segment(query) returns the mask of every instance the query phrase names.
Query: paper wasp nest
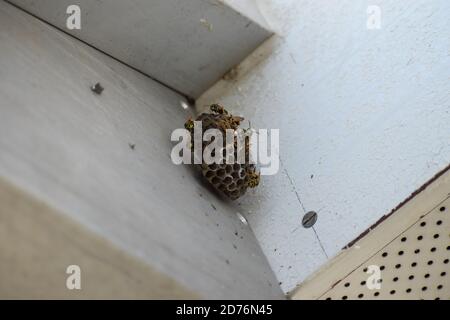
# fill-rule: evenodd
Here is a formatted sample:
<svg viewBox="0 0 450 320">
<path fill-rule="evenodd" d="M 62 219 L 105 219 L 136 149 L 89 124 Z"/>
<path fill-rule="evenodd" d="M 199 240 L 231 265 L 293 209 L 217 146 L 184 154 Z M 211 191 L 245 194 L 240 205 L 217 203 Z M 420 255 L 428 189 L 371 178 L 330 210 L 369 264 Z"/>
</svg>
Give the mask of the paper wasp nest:
<svg viewBox="0 0 450 320">
<path fill-rule="evenodd" d="M 223 163 L 217 164 L 216 163 L 208 164 L 203 161 L 200 166 L 202 174 L 211 184 L 214 188 L 233 200 L 237 199 L 243 195 L 248 188 L 254 188 L 259 185 L 260 175 L 256 170 L 256 165 L 250 162 L 250 136 L 246 136 L 242 147 L 245 148 L 245 163 L 237 163 L 238 155 L 238 150 L 237 135 L 234 136 L 234 164 L 229 164 L 225 163 L 226 135 L 226 129 L 237 130 L 243 118 L 234 116 L 230 114 L 220 105 L 215 104 L 210 107 L 211 113 L 203 113 L 196 118 L 195 121 L 201 121 L 202 125 L 202 136 L 207 129 L 217 129 L 221 131 L 224 138 L 223 147 Z M 185 128 L 191 132 L 191 141 L 194 141 L 194 121 L 190 118 L 185 124 Z M 202 141 L 202 152 L 211 142 Z M 192 151 L 195 145 L 192 145 Z"/>
</svg>

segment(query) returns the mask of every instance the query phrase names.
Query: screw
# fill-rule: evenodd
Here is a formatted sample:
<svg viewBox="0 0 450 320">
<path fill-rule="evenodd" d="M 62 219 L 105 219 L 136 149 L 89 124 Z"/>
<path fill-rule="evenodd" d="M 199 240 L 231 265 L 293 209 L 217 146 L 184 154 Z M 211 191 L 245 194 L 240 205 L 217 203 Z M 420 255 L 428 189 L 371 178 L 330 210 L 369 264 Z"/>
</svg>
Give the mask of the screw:
<svg viewBox="0 0 450 320">
<path fill-rule="evenodd" d="M 318 217 L 317 218 L 317 213 L 313 211 L 308 211 L 304 216 L 302 220 L 302 224 L 304 228 L 309 228 L 313 226 L 316 222 Z"/>
<path fill-rule="evenodd" d="M 241 213 L 238 212 L 236 213 L 239 219 L 242 223 L 243 224 L 247 226 L 248 225 L 248 221 L 247 220 Z"/>
<path fill-rule="evenodd" d="M 91 87 L 91 90 L 95 93 L 99 95 L 103 92 L 104 89 L 99 82 L 97 83 Z"/>
</svg>

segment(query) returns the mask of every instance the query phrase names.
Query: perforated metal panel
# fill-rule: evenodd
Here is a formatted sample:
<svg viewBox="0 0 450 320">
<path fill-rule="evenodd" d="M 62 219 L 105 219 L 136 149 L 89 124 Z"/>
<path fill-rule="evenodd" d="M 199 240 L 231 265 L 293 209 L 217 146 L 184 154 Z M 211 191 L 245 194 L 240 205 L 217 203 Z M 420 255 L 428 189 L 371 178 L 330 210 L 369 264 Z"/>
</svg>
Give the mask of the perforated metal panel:
<svg viewBox="0 0 450 320">
<path fill-rule="evenodd" d="M 371 229 L 331 261 L 312 277 L 300 285 L 297 291 L 292 295 L 292 299 L 335 299 L 339 300 L 358 299 L 450 299 L 450 170 L 448 167 L 446 171 L 442 172 L 429 183 L 403 203 L 394 213 Z"/>
<path fill-rule="evenodd" d="M 448 199 L 401 234 L 365 263 L 351 273 L 328 292 L 323 295 L 320 299 L 446 299 L 450 299 L 450 266 L 449 262 L 450 254 L 450 197 Z M 379 279 L 368 274 L 368 269 L 371 265 L 379 267 L 381 273 Z M 369 289 L 368 281 L 378 281 L 381 289 Z"/>
</svg>

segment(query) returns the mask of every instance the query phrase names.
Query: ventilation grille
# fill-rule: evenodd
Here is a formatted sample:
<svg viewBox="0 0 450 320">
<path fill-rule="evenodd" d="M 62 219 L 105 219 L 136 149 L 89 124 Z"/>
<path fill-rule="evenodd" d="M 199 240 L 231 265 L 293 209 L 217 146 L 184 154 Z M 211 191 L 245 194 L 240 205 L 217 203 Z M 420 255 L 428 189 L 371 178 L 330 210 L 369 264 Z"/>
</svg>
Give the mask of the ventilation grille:
<svg viewBox="0 0 450 320">
<path fill-rule="evenodd" d="M 450 210 L 450 198 L 447 198 L 444 202 L 422 217 L 405 231 L 399 235 L 362 265 L 340 281 L 331 289 L 319 298 L 324 299 L 429 299 L 450 299 Z M 374 265 L 380 272 L 378 277 L 373 274 Z M 379 282 L 380 288 L 374 288 L 374 284 Z"/>
</svg>

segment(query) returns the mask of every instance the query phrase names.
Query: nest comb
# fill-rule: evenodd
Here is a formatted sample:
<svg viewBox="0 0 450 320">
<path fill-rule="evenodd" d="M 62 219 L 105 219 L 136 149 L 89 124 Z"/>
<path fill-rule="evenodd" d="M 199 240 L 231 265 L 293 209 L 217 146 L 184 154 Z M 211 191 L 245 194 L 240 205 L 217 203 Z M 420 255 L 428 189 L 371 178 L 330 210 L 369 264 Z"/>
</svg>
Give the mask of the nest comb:
<svg viewBox="0 0 450 320">
<path fill-rule="evenodd" d="M 225 163 L 225 140 L 224 143 L 224 159 L 223 163 L 216 163 L 208 164 L 204 162 L 199 166 L 203 175 L 207 180 L 215 189 L 224 194 L 230 199 L 235 200 L 244 195 L 248 188 L 254 188 L 259 185 L 260 174 L 256 172 L 256 165 L 250 162 L 250 137 L 246 136 L 244 141 L 245 155 L 245 163 L 239 163 L 229 164 Z M 210 108 L 211 113 L 201 113 L 194 121 L 202 121 L 202 136 L 207 129 L 219 129 L 225 138 L 226 129 L 237 130 L 241 122 L 244 118 L 234 116 L 227 112 L 224 108 L 214 103 Z M 193 120 L 189 119 L 184 126 L 191 132 L 191 137 L 193 142 Z M 237 159 L 238 150 L 237 149 L 237 139 L 235 135 L 234 142 L 234 159 Z M 210 142 L 202 142 L 202 153 L 204 149 Z"/>
</svg>

